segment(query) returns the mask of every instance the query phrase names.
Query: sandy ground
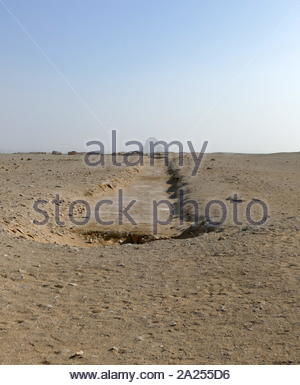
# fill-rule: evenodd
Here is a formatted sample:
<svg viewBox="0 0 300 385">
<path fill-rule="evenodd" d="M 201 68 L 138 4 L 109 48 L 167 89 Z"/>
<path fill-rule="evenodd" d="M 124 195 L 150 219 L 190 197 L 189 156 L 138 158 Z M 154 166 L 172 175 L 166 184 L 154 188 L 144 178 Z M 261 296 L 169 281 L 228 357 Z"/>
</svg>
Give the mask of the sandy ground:
<svg viewBox="0 0 300 385">
<path fill-rule="evenodd" d="M 148 165 L 131 167 L 114 167 L 107 155 L 105 167 L 87 168 L 82 161 L 82 156 L 22 154 L 0 155 L 0 283 L 1 287 L 0 330 L 1 347 L 0 360 L 1 364 L 300 364 L 299 332 L 300 328 L 299 294 L 300 222 L 300 153 L 268 155 L 207 154 L 197 175 L 192 177 L 193 160 L 186 154 L 184 167 L 178 168 L 175 158 L 171 167 L 164 167 L 164 159 L 157 159 L 155 168 Z M 211 200 L 221 200 L 227 206 L 227 219 L 221 227 L 192 227 L 193 208 L 186 204 L 183 224 L 176 218 L 166 226 L 161 225 L 154 237 L 151 225 L 152 200 L 168 200 L 172 203 L 177 201 L 179 188 L 184 191 L 184 198 L 198 203 L 202 215 Z M 117 198 L 119 189 L 123 190 L 125 203 L 135 198 L 137 204 L 130 212 L 138 224 L 134 226 L 126 221 L 121 225 L 97 226 L 93 215 L 90 223 L 84 226 L 74 226 L 68 217 L 67 207 L 73 200 L 84 199 L 93 207 L 101 199 L 111 200 L 113 205 L 102 210 L 104 220 L 118 218 Z M 49 223 L 40 227 L 32 222 L 44 218 L 32 208 L 37 198 L 51 202 L 57 193 L 65 202 L 60 218 L 66 224 L 58 227 L 53 219 L 54 205 L 48 202 L 44 207 L 50 215 Z M 265 202 L 268 208 L 268 222 L 262 226 L 248 225 L 245 214 L 247 206 L 252 199 Z M 233 224 L 233 194 L 241 201 L 238 206 L 239 225 Z M 85 211 L 79 204 L 73 217 L 86 218 Z M 157 212 L 161 219 L 166 219 L 168 212 L 162 204 Z M 262 215 L 258 203 L 253 209 L 253 218 L 257 220 Z M 213 219 L 221 218 L 217 207 L 212 207 Z"/>
</svg>

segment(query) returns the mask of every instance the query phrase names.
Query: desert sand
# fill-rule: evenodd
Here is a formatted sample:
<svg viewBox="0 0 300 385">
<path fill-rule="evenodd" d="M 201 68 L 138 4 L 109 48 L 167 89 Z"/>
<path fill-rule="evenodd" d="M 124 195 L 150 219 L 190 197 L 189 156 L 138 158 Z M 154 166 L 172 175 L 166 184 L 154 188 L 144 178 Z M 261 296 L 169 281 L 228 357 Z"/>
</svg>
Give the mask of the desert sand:
<svg viewBox="0 0 300 385">
<path fill-rule="evenodd" d="M 300 364 L 299 332 L 300 328 L 299 294 L 300 240 L 300 153 L 258 155 L 217 153 L 206 155 L 197 176 L 191 176 L 192 160 L 187 153 L 183 167 L 179 167 L 176 155 L 172 154 L 172 166 L 166 167 L 163 158 L 156 159 L 155 167 L 151 167 L 146 156 L 144 166 L 118 167 L 112 165 L 111 157 L 107 154 L 105 167 L 86 167 L 82 155 L 22 154 L 0 154 L 0 264 L 1 308 L 0 312 L 1 364 Z M 168 225 L 159 225 L 157 233 L 153 235 L 152 218 L 152 200 L 167 200 L 176 204 L 178 190 L 183 189 L 185 199 L 197 202 L 202 213 L 210 200 L 222 200 L 228 209 L 227 219 L 221 226 L 193 225 L 193 209 L 187 205 L 184 210 L 184 221 L 180 224 L 176 215 Z M 125 204 L 134 198 L 137 202 L 130 212 L 138 224 L 125 223 L 99 226 L 93 215 L 88 225 L 76 226 L 69 220 L 67 208 L 73 200 L 86 200 L 93 207 L 101 200 L 111 200 L 113 205 L 103 207 L 103 220 L 118 219 L 117 196 L 122 188 Z M 265 202 L 268 208 L 268 220 L 262 225 L 248 224 L 245 215 L 247 206 L 252 199 Z M 41 221 L 44 217 L 32 208 L 37 199 L 48 201 L 43 207 L 50 216 L 46 225 L 35 225 L 33 221 Z M 65 201 L 60 218 L 65 226 L 58 226 L 54 220 L 55 208 L 51 202 L 57 194 Z M 232 221 L 232 197 L 236 194 L 240 202 L 238 212 L 240 225 Z M 78 205 L 73 215 L 79 220 L 86 217 L 84 208 Z M 169 211 L 161 204 L 157 214 L 165 220 Z M 258 205 L 253 208 L 254 218 L 258 219 L 261 214 Z M 220 213 L 214 207 L 213 218 L 220 218 Z"/>
</svg>

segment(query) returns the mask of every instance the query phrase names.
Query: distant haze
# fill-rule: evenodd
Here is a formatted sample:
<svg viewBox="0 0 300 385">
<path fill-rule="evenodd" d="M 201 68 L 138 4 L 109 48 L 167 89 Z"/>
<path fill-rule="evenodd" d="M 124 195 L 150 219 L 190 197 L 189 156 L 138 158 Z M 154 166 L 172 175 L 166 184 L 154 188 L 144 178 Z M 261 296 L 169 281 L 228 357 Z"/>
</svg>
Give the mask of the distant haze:
<svg viewBox="0 0 300 385">
<path fill-rule="evenodd" d="M 208 140 L 208 151 L 262 153 L 300 150 L 300 2 L 295 0 L 255 0 L 251 1 L 225 0 L 204 1 L 198 0 L 155 0 L 151 1 L 129 0 L 53 0 L 49 1 L 31 0 L 0 0 L 0 152 L 87 150 L 86 141 L 97 139 L 103 141 L 109 153 L 112 129 L 118 130 L 119 150 L 123 150 L 127 140 L 139 140 L 143 142 L 150 137 L 166 140 L 192 141 L 196 150 L 200 152 L 203 141 Z"/>
</svg>

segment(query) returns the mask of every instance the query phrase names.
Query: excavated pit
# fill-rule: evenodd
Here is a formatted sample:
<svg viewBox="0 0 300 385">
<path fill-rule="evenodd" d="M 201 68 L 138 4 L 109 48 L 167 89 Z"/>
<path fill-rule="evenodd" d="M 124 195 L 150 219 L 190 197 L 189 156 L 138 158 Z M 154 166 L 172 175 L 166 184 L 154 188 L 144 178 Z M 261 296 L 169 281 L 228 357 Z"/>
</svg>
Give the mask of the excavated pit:
<svg viewBox="0 0 300 385">
<path fill-rule="evenodd" d="M 191 225 L 183 229 L 176 231 L 176 234 L 168 235 L 143 233 L 130 231 L 96 231 L 98 230 L 76 232 L 79 235 L 87 245 L 92 246 L 120 245 L 127 244 L 142 244 L 156 241 L 160 240 L 175 239 L 186 239 L 193 238 L 205 233 L 216 232 L 220 232 L 224 229 L 211 226 L 202 223 L 198 225 Z"/>
<path fill-rule="evenodd" d="M 201 223 L 196 223 L 187 206 L 184 212 L 183 224 L 178 220 L 179 209 L 178 205 L 179 191 L 184 191 L 184 199 L 187 200 L 189 195 L 189 187 L 174 163 L 166 167 L 162 158 L 157 167 L 144 166 L 143 170 L 135 176 L 134 180 L 124 186 L 117 185 L 97 194 L 89 194 L 89 202 L 91 207 L 95 207 L 96 202 L 100 199 L 112 201 L 112 205 L 104 205 L 101 214 L 102 222 L 113 222 L 112 226 L 99 225 L 94 216 L 88 226 L 74 226 L 66 221 L 66 225 L 61 227 L 53 223 L 43 227 L 36 226 L 34 230 L 30 232 L 27 228 L 18 228 L 10 232 L 15 236 L 32 240 L 36 242 L 85 247 L 132 244 L 143 244 L 159 240 L 192 238 L 211 231 L 220 231 L 216 227 L 210 226 L 202 218 Z M 173 206 L 175 217 L 166 225 L 158 225 L 154 231 L 153 222 L 152 200 L 170 202 Z M 122 188 L 125 207 L 130 201 L 135 200 L 136 204 L 130 212 L 136 221 L 136 226 L 126 222 L 120 226 L 118 221 L 120 212 L 118 206 L 119 199 L 118 192 Z M 168 208 L 161 205 L 157 214 L 162 221 L 169 216 Z M 77 213 L 79 222 L 85 218 L 85 213 L 80 206 Z"/>
</svg>

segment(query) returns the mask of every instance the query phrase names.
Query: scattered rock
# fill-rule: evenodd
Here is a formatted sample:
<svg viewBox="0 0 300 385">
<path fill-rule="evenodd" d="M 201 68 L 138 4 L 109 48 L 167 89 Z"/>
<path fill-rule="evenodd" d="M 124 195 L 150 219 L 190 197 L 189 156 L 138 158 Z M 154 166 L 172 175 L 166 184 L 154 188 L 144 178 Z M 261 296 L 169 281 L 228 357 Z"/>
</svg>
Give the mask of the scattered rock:
<svg viewBox="0 0 300 385">
<path fill-rule="evenodd" d="M 37 304 L 38 307 L 45 310 L 49 310 L 53 308 L 53 305 L 49 304 L 43 305 L 45 304 Z"/>
<path fill-rule="evenodd" d="M 69 358 L 70 359 L 78 358 L 82 358 L 84 353 L 81 349 L 80 351 L 78 351 L 71 355 Z"/>
<path fill-rule="evenodd" d="M 117 353 L 118 351 L 119 353 L 119 348 L 114 346 L 110 348 L 109 347 L 108 351 L 112 351 Z"/>
</svg>

